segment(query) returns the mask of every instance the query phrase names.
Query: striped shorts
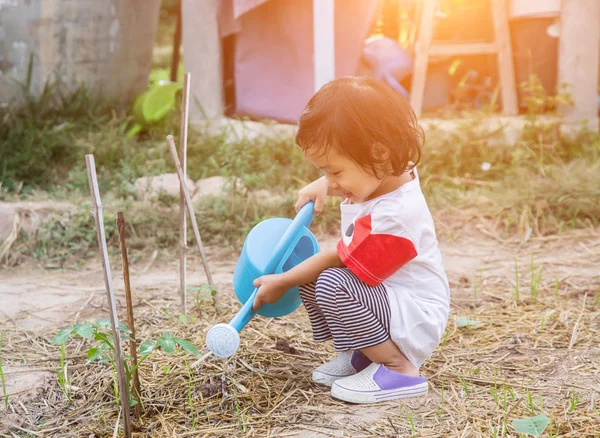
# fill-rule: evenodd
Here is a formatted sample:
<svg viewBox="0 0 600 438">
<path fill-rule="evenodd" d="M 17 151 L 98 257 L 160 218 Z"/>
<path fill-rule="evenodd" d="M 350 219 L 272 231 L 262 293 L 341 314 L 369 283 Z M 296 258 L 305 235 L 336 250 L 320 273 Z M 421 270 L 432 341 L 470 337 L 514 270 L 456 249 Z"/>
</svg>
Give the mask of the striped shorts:
<svg viewBox="0 0 600 438">
<path fill-rule="evenodd" d="M 314 341 L 321 342 L 333 339 L 336 351 L 358 350 L 378 345 L 390 339 L 390 307 L 387 293 L 383 284 L 373 287 L 366 284 L 347 268 L 329 268 L 321 273 L 317 281 L 300 286 L 300 295 L 309 317 L 313 331 Z"/>
</svg>

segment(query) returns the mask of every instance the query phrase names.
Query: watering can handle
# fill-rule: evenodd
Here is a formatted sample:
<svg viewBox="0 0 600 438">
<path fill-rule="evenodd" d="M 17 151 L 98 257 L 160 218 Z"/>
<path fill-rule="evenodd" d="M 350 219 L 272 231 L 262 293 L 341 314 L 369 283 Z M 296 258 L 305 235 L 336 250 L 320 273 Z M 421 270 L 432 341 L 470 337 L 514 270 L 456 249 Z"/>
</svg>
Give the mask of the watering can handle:
<svg viewBox="0 0 600 438">
<path fill-rule="evenodd" d="M 310 201 L 302 207 L 277 244 L 264 270 L 263 275 L 271 274 L 274 273 L 282 258 L 289 246 L 298 235 L 302 232 L 304 227 L 308 228 L 312 222 L 314 207 L 314 202 Z"/>
</svg>

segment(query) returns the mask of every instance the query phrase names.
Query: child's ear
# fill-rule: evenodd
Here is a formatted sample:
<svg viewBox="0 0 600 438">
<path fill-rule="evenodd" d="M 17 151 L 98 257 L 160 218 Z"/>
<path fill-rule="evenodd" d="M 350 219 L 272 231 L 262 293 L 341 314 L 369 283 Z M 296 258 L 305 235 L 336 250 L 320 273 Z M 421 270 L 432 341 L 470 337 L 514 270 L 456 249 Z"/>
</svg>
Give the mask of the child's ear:
<svg viewBox="0 0 600 438">
<path fill-rule="evenodd" d="M 373 146 L 373 154 L 377 162 L 373 167 L 377 177 L 380 178 L 390 173 L 391 169 L 390 160 L 390 156 L 391 156 L 389 148 L 384 145 L 380 143 L 375 143 Z"/>
<path fill-rule="evenodd" d="M 389 148 L 384 145 L 380 143 L 374 143 L 373 148 L 374 154 L 377 160 L 379 160 L 383 162 L 387 162 L 390 158 L 390 152 Z"/>
</svg>

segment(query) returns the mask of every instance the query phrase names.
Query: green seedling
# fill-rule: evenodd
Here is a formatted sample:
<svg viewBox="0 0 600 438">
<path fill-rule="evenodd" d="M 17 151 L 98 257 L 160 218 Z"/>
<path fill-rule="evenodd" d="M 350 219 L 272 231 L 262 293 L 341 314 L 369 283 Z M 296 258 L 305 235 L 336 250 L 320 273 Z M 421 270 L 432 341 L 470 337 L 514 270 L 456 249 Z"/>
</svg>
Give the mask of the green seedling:
<svg viewBox="0 0 600 438">
<path fill-rule="evenodd" d="M 202 303 L 210 301 L 211 303 L 214 299 L 214 296 L 219 292 L 214 289 L 209 285 L 204 285 L 199 287 L 188 287 L 188 291 L 194 298 L 195 302 L 194 307 L 201 307 Z"/>
<path fill-rule="evenodd" d="M 239 402 L 237 396 L 237 390 L 235 380 L 232 378 L 230 378 L 229 381 L 230 386 L 233 393 L 234 398 L 234 402 L 236 413 L 238 420 L 238 427 L 240 431 L 245 432 L 246 430 L 246 424 L 244 418 L 244 413 L 240 410 Z"/>
<path fill-rule="evenodd" d="M 516 431 L 521 434 L 529 435 L 535 437 L 539 437 L 544 431 L 550 422 L 549 418 L 542 414 L 534 417 L 513 420 L 512 424 Z"/>
<path fill-rule="evenodd" d="M 492 387 L 490 387 L 490 391 L 495 402 L 498 406 L 500 405 L 499 401 L 498 392 L 496 388 Z"/>
<path fill-rule="evenodd" d="M 60 367 L 56 369 L 57 378 L 60 385 L 63 391 L 69 402 L 71 402 L 71 386 L 68 380 L 67 367 L 65 359 L 65 346 L 64 342 L 60 344 L 61 351 L 60 362 Z"/>
<path fill-rule="evenodd" d="M 180 314 L 178 318 L 180 322 L 186 326 L 192 325 L 196 321 L 196 317 L 192 316 L 188 316 L 184 314 Z"/>
<path fill-rule="evenodd" d="M 133 106 L 132 113 L 135 123 L 131 129 L 126 133 L 127 137 L 133 137 L 143 129 L 163 119 L 167 114 L 175 109 L 176 105 L 176 95 L 182 88 L 181 83 L 172 83 L 160 84 L 155 85 L 137 97 Z"/>
<path fill-rule="evenodd" d="M 96 346 L 92 346 L 87 352 L 88 359 L 85 364 L 86 366 L 96 361 L 100 363 L 109 363 L 112 369 L 113 386 L 117 405 L 119 401 L 119 394 L 116 375 L 117 367 L 114 354 L 115 350 L 109 320 L 105 319 L 94 323 L 75 324 L 74 326 L 59 331 L 52 343 L 54 345 L 61 345 L 61 356 L 64 357 L 64 344 L 71 337 L 77 337 L 96 342 Z M 168 354 L 174 353 L 178 347 L 189 354 L 200 355 L 199 350 L 189 341 L 175 337 L 169 333 L 165 333 L 155 340 L 148 340 L 141 343 L 139 347 L 139 359 L 137 365 L 134 365 L 130 356 L 124 356 L 124 364 L 127 389 L 131 387 L 131 377 L 138 368 L 150 355 L 154 351 L 159 349 Z M 126 340 L 133 340 L 129 335 L 131 332 L 126 325 L 120 324 L 120 338 Z M 129 396 L 130 404 L 134 405 L 138 403 L 135 397 Z M 59 384 L 61 381 L 61 376 L 59 376 Z"/>
<path fill-rule="evenodd" d="M 459 376 L 457 376 L 467 396 L 470 394 L 470 390 L 466 381 Z"/>
<path fill-rule="evenodd" d="M 441 342 L 442 347 L 443 346 L 445 345 L 450 334 L 450 330 L 448 329 L 447 329 L 444 334 L 443 338 Z"/>
<path fill-rule="evenodd" d="M 575 391 L 572 391 L 571 396 L 569 407 L 567 414 L 571 414 L 577 407 L 579 402 L 579 399 Z"/>
<path fill-rule="evenodd" d="M 554 433 L 554 424 L 552 420 L 552 418 L 550 421 L 548 434 L 549 436 L 549 438 L 557 438 L 558 436 L 558 435 Z"/>
<path fill-rule="evenodd" d="M 559 282 L 557 278 L 555 278 L 554 281 L 554 296 L 557 297 L 558 297 L 559 286 Z"/>
<path fill-rule="evenodd" d="M 539 270 L 537 277 L 536 278 L 535 272 L 535 268 L 533 254 L 531 256 L 531 280 L 530 287 L 532 299 L 535 301 L 539 294 L 540 291 L 541 275 L 542 277 L 543 265 Z"/>
<path fill-rule="evenodd" d="M 526 394 L 527 399 L 527 403 L 531 412 L 532 415 L 536 414 L 535 413 L 535 407 L 533 403 L 532 394 L 529 390 L 528 388 Z"/>
<path fill-rule="evenodd" d="M 9 398 L 6 387 L 2 359 L 2 349 L 3 337 L 1 333 L 0 335 L 0 379 L 2 386 L 4 397 L 4 399 L 5 407 L 8 408 L 8 404 Z"/>
<path fill-rule="evenodd" d="M 498 438 L 498 434 L 496 426 L 492 426 L 491 425 L 490 430 L 492 433 L 492 437 L 494 438 Z"/>
<path fill-rule="evenodd" d="M 514 390 L 509 386 L 507 386 L 506 389 L 507 391 L 511 396 L 512 401 L 515 401 L 516 397 Z"/>
<path fill-rule="evenodd" d="M 412 435 L 416 435 L 416 428 L 414 423 L 412 414 L 410 413 L 408 413 L 406 414 L 409 422 L 412 434 Z"/>
<path fill-rule="evenodd" d="M 469 327 L 467 328 L 476 327 L 482 325 L 482 321 L 472 320 L 467 317 L 457 316 L 456 318 L 455 316 L 455 321 L 457 328 L 458 328 Z"/>
</svg>

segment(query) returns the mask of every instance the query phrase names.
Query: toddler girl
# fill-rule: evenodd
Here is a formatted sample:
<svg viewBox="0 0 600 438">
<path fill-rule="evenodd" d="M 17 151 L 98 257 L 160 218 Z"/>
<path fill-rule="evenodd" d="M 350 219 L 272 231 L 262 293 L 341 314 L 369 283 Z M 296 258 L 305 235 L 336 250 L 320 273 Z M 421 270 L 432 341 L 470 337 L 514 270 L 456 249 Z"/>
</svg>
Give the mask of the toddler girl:
<svg viewBox="0 0 600 438">
<path fill-rule="evenodd" d="M 335 248 L 325 249 L 287 272 L 258 278 L 254 285 L 259 288 L 253 309 L 275 302 L 290 288 L 300 286 L 301 298 L 307 310 L 316 343 L 333 339 L 337 357 L 315 369 L 312 376 L 314 381 L 331 387 L 332 397 L 355 403 L 369 403 L 423 395 L 427 393 L 427 379 L 419 375 L 419 368 L 437 346 L 444 332 L 449 312 L 449 286 L 444 270 L 432 218 L 420 187 L 416 166 L 420 158 L 423 135 L 412 110 L 405 99 L 385 84 L 367 77 L 351 78 L 338 78 L 325 85 L 309 101 L 300 120 L 296 141 L 309 161 L 323 172 L 325 176 L 299 191 L 297 210 L 308 201 L 315 201 L 315 213 L 320 212 L 326 195 L 341 196 L 341 237 Z"/>
</svg>

